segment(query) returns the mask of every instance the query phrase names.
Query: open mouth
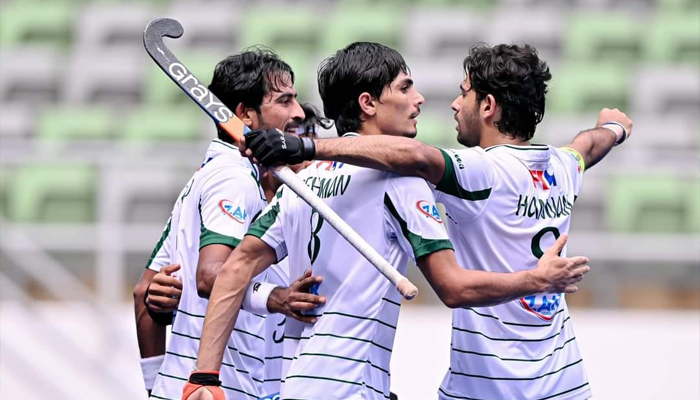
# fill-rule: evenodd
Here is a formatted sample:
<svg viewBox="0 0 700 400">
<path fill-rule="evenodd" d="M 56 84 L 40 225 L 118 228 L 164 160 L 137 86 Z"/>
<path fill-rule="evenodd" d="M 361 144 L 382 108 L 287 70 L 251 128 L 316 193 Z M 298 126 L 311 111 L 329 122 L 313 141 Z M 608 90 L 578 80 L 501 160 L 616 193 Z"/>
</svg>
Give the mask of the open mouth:
<svg viewBox="0 0 700 400">
<path fill-rule="evenodd" d="M 420 111 L 417 112 L 410 115 L 410 119 L 416 119 L 420 113 Z"/>
</svg>

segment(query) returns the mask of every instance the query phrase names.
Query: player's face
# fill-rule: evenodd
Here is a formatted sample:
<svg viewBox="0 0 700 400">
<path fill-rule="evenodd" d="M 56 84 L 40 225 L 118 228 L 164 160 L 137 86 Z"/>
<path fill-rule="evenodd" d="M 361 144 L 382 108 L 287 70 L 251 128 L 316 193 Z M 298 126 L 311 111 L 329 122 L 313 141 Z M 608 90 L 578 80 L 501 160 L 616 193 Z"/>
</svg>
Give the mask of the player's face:
<svg viewBox="0 0 700 400">
<path fill-rule="evenodd" d="M 417 117 L 420 112 L 420 107 L 424 102 L 424 98 L 415 88 L 411 77 L 402 72 L 383 91 L 377 104 L 376 121 L 380 131 L 384 134 L 395 136 L 415 137 L 417 133 Z"/>
<path fill-rule="evenodd" d="M 305 116 L 304 112 L 297 100 L 297 94 L 289 75 L 286 74 L 273 78 L 277 80 L 273 86 L 280 90 L 271 90 L 264 96 L 258 116 L 257 126 L 252 126 L 251 129 L 279 129 L 289 133 L 296 134 L 298 128 L 301 124 Z"/>
<path fill-rule="evenodd" d="M 460 85 L 460 93 L 450 107 L 456 112 L 454 117 L 457 122 L 456 129 L 458 133 L 457 139 L 459 143 L 465 146 L 470 147 L 478 146 L 481 140 L 482 128 L 479 112 L 479 108 L 475 93 L 471 88 L 468 76 Z"/>
</svg>

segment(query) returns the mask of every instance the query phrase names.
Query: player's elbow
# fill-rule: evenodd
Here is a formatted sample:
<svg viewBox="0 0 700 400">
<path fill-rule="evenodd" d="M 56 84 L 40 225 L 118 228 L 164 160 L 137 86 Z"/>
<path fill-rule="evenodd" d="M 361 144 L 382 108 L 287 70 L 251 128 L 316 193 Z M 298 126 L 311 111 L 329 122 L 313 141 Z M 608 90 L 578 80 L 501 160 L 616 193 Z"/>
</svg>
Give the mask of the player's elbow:
<svg viewBox="0 0 700 400">
<path fill-rule="evenodd" d="M 134 302 L 136 304 L 141 304 L 146 296 L 147 291 L 149 282 L 139 281 L 135 286 L 132 293 Z"/>
<path fill-rule="evenodd" d="M 439 297 L 441 301 L 442 301 L 444 305 L 451 309 L 462 307 L 462 300 L 457 297 L 451 294 L 446 294 L 448 295 L 440 295 Z"/>
<path fill-rule="evenodd" d="M 212 285 L 213 287 L 213 282 L 210 284 L 202 279 L 198 279 L 197 284 L 197 292 L 199 297 L 203 298 L 208 299 L 211 293 Z"/>
</svg>

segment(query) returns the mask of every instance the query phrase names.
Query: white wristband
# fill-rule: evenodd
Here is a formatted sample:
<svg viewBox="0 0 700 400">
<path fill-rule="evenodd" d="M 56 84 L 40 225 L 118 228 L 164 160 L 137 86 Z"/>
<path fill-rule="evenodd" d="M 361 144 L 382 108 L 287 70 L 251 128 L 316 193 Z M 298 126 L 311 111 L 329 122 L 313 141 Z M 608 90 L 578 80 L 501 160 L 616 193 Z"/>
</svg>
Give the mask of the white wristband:
<svg viewBox="0 0 700 400">
<path fill-rule="evenodd" d="M 140 361 L 145 387 L 146 390 L 152 390 L 154 385 L 155 380 L 158 372 L 165 358 L 165 355 L 156 356 L 142 359 Z"/>
<path fill-rule="evenodd" d="M 628 134 L 624 126 L 619 123 L 614 121 L 610 121 L 605 123 L 600 126 L 603 128 L 605 128 L 611 131 L 615 134 L 616 138 L 614 145 L 616 146 L 624 142 L 627 138 Z"/>
<path fill-rule="evenodd" d="M 259 314 L 268 314 L 267 302 L 271 292 L 277 285 L 265 282 L 251 282 L 247 287 L 241 308 L 249 312 Z"/>
</svg>

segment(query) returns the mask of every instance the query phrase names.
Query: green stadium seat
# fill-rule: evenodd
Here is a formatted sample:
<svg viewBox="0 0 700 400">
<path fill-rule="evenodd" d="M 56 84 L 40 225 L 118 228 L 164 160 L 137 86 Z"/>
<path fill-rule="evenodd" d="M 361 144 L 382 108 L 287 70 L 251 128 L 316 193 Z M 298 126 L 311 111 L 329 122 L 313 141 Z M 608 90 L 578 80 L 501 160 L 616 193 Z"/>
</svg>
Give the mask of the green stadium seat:
<svg viewBox="0 0 700 400">
<path fill-rule="evenodd" d="M 547 97 L 547 112 L 573 114 L 587 112 L 597 113 L 604 107 L 615 107 L 625 110 L 628 103 L 629 71 L 624 66 L 616 64 L 597 64 L 574 63 L 552 68 L 553 78 L 549 85 L 550 91 Z"/>
<path fill-rule="evenodd" d="M 7 211 L 10 219 L 19 222 L 51 222 L 84 223 L 94 221 L 95 217 L 95 197 L 96 172 L 90 165 L 64 165 L 25 165 L 17 169 L 9 179 L 9 189 Z"/>
<path fill-rule="evenodd" d="M 568 61 L 586 61 L 595 60 L 618 61 L 625 62 L 641 58 L 644 27 L 644 21 L 634 14 L 624 13 L 573 13 L 566 27 L 565 39 L 563 45 L 565 56 Z"/>
<path fill-rule="evenodd" d="M 661 12 L 667 12 L 669 11 L 674 12 L 700 12 L 700 1 L 696 0 L 656 0 L 658 9 Z"/>
<path fill-rule="evenodd" d="M 2 166 L 0 169 L 0 215 L 3 218 L 7 218 L 7 203 L 9 191 L 9 182 L 12 170 L 6 166 Z"/>
<path fill-rule="evenodd" d="M 0 13 L 0 45 L 4 46 L 21 45 L 31 43 L 37 43 L 54 45 L 60 47 L 66 47 L 71 44 L 72 32 L 72 23 L 75 7 L 73 3 L 59 0 L 47 1 L 21 0 L 4 4 Z"/>
<path fill-rule="evenodd" d="M 138 108 L 127 117 L 123 127 L 125 141 L 133 142 L 172 141 L 190 141 L 197 140 L 200 136 L 206 115 L 195 103 L 191 102 L 189 104 L 180 106 L 162 107 L 155 106 Z"/>
<path fill-rule="evenodd" d="M 700 11 L 696 12 L 660 14 L 649 27 L 645 36 L 645 58 L 652 62 L 674 63 L 687 62 L 700 63 Z"/>
<path fill-rule="evenodd" d="M 607 207 L 607 219 L 611 229 L 616 231 L 631 232 L 700 232 L 700 179 L 686 179 L 675 176 L 666 176 L 654 175 L 648 176 L 628 175 L 626 176 L 616 176 L 609 180 Z"/>
<path fill-rule="evenodd" d="M 378 42 L 401 51 L 401 42 L 402 31 L 401 27 L 404 20 L 403 12 L 393 7 L 383 7 L 378 4 L 369 9 L 356 7 L 338 7 L 326 25 L 323 34 L 321 48 L 324 55 L 328 56 L 356 41 L 367 41 Z"/>
<path fill-rule="evenodd" d="M 308 7 L 304 8 L 296 5 L 280 6 L 272 9 L 269 5 L 251 6 L 241 22 L 239 48 L 243 48 L 255 45 L 260 45 L 268 47 L 278 52 L 282 49 L 291 49 L 299 53 L 310 54 L 317 52 L 320 37 L 324 34 L 322 19 L 317 16 L 314 9 Z"/>
<path fill-rule="evenodd" d="M 418 132 L 416 139 L 428 144 L 435 146 L 453 148 L 460 146 L 456 140 L 457 134 L 455 128 L 456 122 L 452 119 L 448 117 L 442 117 L 441 114 L 431 114 L 424 111 L 418 118 Z"/>
<path fill-rule="evenodd" d="M 36 129 L 36 136 L 47 142 L 59 142 L 71 140 L 92 140 L 109 139 L 115 137 L 114 117 L 110 110 L 106 107 L 94 106 L 76 107 L 64 106 L 45 110 L 40 117 Z"/>
<path fill-rule="evenodd" d="M 148 63 L 143 99 L 144 104 L 154 105 L 181 104 L 191 103 L 189 97 L 154 63 Z M 215 67 L 225 56 L 216 56 L 209 53 L 204 54 L 200 53 L 184 53 L 182 54 L 177 54 L 179 60 L 199 79 L 201 84 L 206 87 L 211 81 Z"/>
</svg>

